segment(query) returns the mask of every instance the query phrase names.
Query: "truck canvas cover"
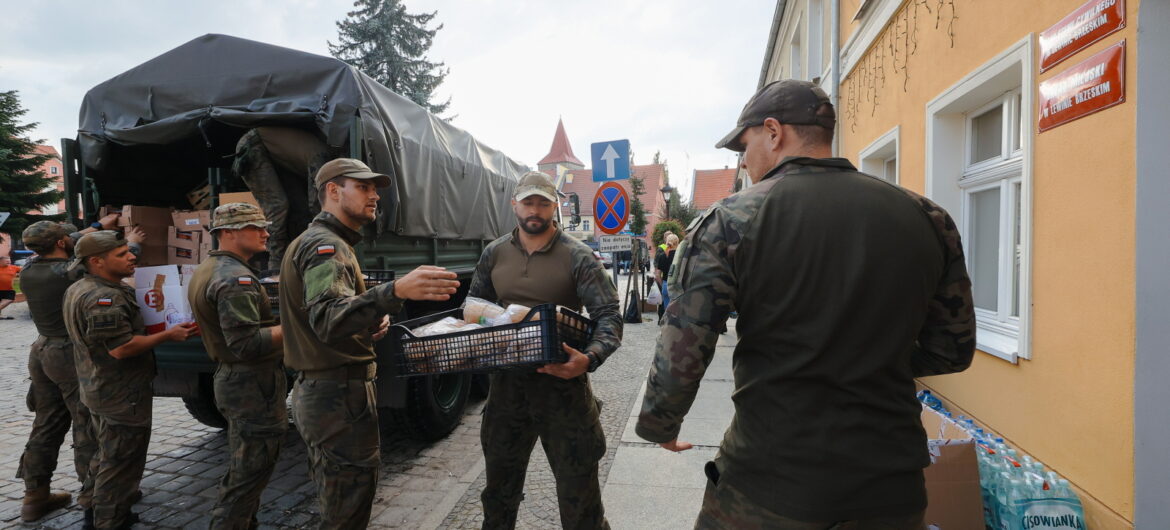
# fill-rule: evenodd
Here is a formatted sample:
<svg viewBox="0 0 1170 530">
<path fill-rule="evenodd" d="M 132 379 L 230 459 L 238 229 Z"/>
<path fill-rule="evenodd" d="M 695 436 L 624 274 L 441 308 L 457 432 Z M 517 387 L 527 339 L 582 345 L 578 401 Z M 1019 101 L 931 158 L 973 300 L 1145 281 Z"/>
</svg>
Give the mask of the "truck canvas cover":
<svg viewBox="0 0 1170 530">
<path fill-rule="evenodd" d="M 379 231 L 390 230 L 404 236 L 450 239 L 493 239 L 511 230 L 516 224 L 509 202 L 519 176 L 529 169 L 382 85 L 341 60 L 225 35 L 207 34 L 182 45 L 94 87 L 85 95 L 80 112 L 79 140 L 84 165 L 101 172 L 106 167 L 111 142 L 122 146 L 165 145 L 199 136 L 209 121 L 246 129 L 262 125 L 313 124 L 329 145 L 344 146 L 355 123 L 360 131 L 366 162 L 376 171 L 393 176 L 394 191 L 383 190 L 383 200 L 396 203 L 383 211 L 394 212 L 378 222 Z"/>
</svg>

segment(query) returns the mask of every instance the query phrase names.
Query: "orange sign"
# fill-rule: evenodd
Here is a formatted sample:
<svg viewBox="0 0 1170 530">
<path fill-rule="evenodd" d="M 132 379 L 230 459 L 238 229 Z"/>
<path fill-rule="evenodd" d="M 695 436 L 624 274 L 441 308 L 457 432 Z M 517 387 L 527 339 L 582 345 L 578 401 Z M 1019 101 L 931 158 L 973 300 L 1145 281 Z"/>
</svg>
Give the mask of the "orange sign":
<svg viewBox="0 0 1170 530">
<path fill-rule="evenodd" d="M 1045 71 L 1093 43 L 1125 27 L 1125 0 L 1090 0 L 1059 22 L 1040 34 L 1039 39 L 1041 56 L 1040 61 L 1041 72 Z"/>
<path fill-rule="evenodd" d="M 1040 100 L 1039 131 L 1044 131 L 1115 105 L 1124 102 L 1125 60 L 1125 41 L 1122 41 L 1055 76 L 1039 84 Z"/>
</svg>

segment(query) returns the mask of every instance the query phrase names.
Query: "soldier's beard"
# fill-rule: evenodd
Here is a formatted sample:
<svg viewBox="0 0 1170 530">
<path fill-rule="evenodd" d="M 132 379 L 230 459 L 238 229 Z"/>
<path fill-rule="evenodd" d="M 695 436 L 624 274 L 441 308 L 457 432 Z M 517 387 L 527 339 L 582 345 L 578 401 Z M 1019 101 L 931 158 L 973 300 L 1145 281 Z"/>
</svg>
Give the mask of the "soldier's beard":
<svg viewBox="0 0 1170 530">
<path fill-rule="evenodd" d="M 522 230 L 531 235 L 537 235 L 545 233 L 551 227 L 551 219 L 546 219 L 536 216 L 532 216 L 527 218 L 519 218 L 519 224 Z M 529 223 L 538 223 L 534 226 L 530 225 Z"/>
</svg>

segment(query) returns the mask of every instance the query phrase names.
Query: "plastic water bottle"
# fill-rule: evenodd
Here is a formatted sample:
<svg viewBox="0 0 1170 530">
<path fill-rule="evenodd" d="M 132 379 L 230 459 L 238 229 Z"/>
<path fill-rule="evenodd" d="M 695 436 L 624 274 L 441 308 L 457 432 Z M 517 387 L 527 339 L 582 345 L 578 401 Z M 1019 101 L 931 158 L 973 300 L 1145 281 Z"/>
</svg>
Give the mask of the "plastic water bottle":
<svg viewBox="0 0 1170 530">
<path fill-rule="evenodd" d="M 930 390 L 923 390 L 918 393 L 919 400 L 928 407 L 937 411 L 945 411 L 945 407 L 939 399 L 935 396 L 934 396 Z"/>
</svg>

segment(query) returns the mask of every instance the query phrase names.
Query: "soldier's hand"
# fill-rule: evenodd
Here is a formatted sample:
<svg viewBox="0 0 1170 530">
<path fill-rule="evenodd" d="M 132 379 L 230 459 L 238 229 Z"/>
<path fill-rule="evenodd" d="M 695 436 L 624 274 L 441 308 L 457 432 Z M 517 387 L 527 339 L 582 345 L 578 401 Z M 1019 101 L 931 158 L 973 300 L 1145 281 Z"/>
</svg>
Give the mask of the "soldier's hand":
<svg viewBox="0 0 1170 530">
<path fill-rule="evenodd" d="M 686 442 L 679 441 L 676 437 L 676 439 L 663 443 L 658 444 L 663 448 L 669 450 L 673 452 L 681 452 L 693 448 L 693 444 Z"/>
<path fill-rule="evenodd" d="M 441 301 L 448 300 L 456 291 L 459 286 L 456 274 L 442 267 L 423 265 L 400 278 L 395 280 L 393 285 L 394 295 L 401 299 Z"/>
<path fill-rule="evenodd" d="M 388 316 L 384 315 L 379 323 L 371 327 L 369 331 L 371 332 L 373 341 L 376 342 L 385 337 L 389 330 L 390 324 L 390 320 Z"/>
<path fill-rule="evenodd" d="M 587 371 L 589 366 L 589 358 L 581 352 L 571 347 L 566 344 L 562 343 L 562 347 L 569 357 L 567 361 L 563 363 L 549 364 L 538 368 L 537 371 L 544 374 L 551 375 L 565 379 L 572 379 L 579 376 Z"/>
<path fill-rule="evenodd" d="M 125 233 L 125 239 L 128 243 L 141 244 L 147 239 L 146 233 L 138 226 L 135 226 L 126 228 Z"/>
<path fill-rule="evenodd" d="M 120 213 L 110 213 L 98 219 L 98 222 L 104 230 L 111 230 L 115 229 L 117 225 L 117 221 L 120 216 Z"/>
<path fill-rule="evenodd" d="M 178 342 L 184 341 L 191 337 L 199 335 L 200 331 L 197 322 L 187 322 L 175 326 L 163 332 L 166 336 L 167 340 Z"/>
</svg>

